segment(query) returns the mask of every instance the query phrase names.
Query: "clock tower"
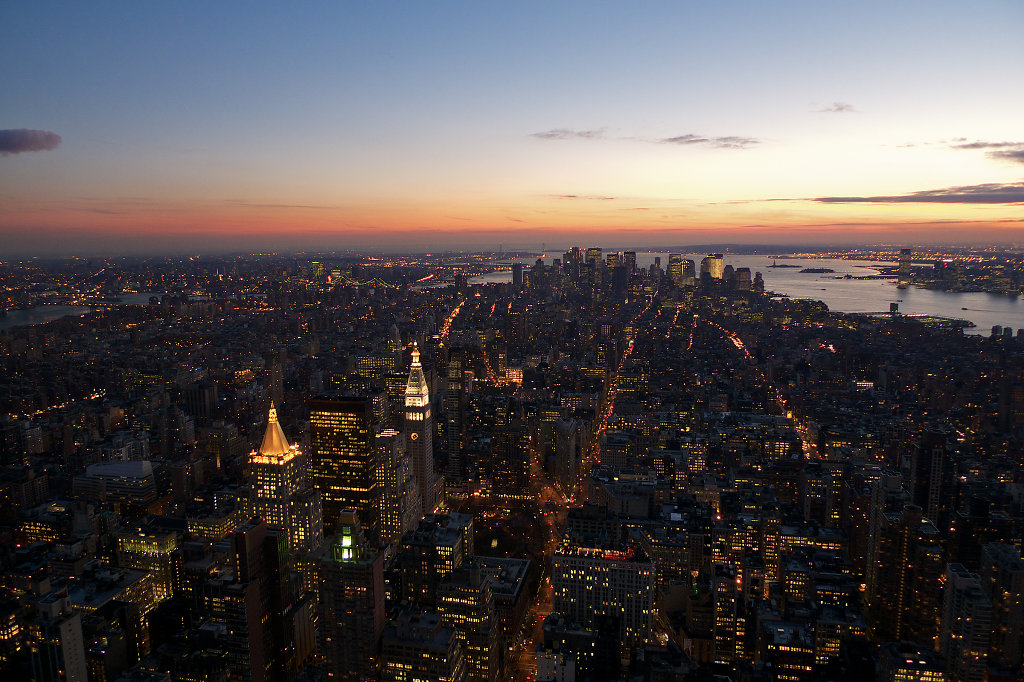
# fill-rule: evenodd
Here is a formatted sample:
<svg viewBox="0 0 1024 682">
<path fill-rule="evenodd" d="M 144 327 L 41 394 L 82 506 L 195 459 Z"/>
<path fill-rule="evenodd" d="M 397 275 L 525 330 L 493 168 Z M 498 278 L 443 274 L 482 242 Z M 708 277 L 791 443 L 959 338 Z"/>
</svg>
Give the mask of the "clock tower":
<svg viewBox="0 0 1024 682">
<path fill-rule="evenodd" d="M 424 513 L 428 514 L 433 512 L 439 503 L 438 479 L 435 472 L 433 453 L 433 421 L 431 412 L 429 391 L 419 358 L 420 354 L 415 344 L 412 351 L 412 362 L 405 392 L 405 419 L 404 426 L 406 450 L 421 492 Z"/>
</svg>

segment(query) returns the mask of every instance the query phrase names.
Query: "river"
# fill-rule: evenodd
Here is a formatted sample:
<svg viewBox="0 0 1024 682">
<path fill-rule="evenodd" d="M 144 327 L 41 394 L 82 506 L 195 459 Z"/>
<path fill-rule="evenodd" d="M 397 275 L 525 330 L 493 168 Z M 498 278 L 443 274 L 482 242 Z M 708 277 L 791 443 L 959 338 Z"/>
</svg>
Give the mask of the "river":
<svg viewBox="0 0 1024 682">
<path fill-rule="evenodd" d="M 89 306 L 69 305 L 42 305 L 24 309 L 7 311 L 6 315 L 0 316 L 0 331 L 16 327 L 46 323 L 63 317 L 84 315 L 90 312 L 93 308 Z M 161 296 L 161 293 L 125 293 L 115 301 L 98 301 L 95 307 L 103 308 L 118 305 L 147 305 L 151 296 Z"/>
<path fill-rule="evenodd" d="M 0 330 L 49 322 L 66 316 L 81 316 L 87 314 L 91 307 L 82 306 L 52 305 L 54 306 L 38 306 L 27 309 L 7 311 L 6 315 L 0 316 Z"/>
<path fill-rule="evenodd" d="M 1024 301 L 1021 297 L 982 293 L 954 293 L 911 286 L 905 289 L 897 289 L 893 281 L 874 279 L 835 279 L 847 274 L 858 276 L 879 274 L 878 268 L 895 264 L 853 260 L 792 258 L 777 259 L 777 263 L 798 266 L 791 268 L 772 268 L 773 259 L 763 256 L 725 254 L 724 262 L 736 268 L 748 267 L 754 272 L 762 272 L 766 290 L 794 298 L 822 300 L 834 312 L 888 312 L 892 303 L 898 303 L 900 313 L 929 315 L 970 320 L 977 326 L 964 329 L 965 333 L 988 335 L 994 325 L 1024 328 Z M 637 267 L 646 269 L 660 256 L 663 269 L 667 266 L 668 253 L 637 252 Z M 511 272 L 495 272 L 471 279 L 471 283 L 511 282 Z M 805 268 L 831 268 L 835 273 L 800 273 Z M 700 261 L 706 253 L 683 255 L 694 262 L 699 273 Z M 523 263 L 532 264 L 536 259 L 523 259 Z M 544 261 L 550 265 L 552 258 L 548 257 Z"/>
</svg>

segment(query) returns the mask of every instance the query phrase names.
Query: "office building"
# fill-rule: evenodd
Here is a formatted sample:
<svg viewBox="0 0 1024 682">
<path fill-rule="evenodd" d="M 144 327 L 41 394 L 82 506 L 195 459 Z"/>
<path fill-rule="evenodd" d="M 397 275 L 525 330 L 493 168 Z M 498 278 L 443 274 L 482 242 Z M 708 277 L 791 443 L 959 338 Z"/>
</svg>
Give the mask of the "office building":
<svg viewBox="0 0 1024 682">
<path fill-rule="evenodd" d="M 992 616 L 989 646 L 989 667 L 1010 680 L 1013 674 L 1019 673 L 1024 665 L 1024 639 L 1021 635 L 1024 630 L 1024 562 L 1017 547 L 1007 543 L 988 543 L 983 546 L 979 573 L 981 586 L 989 598 L 992 610 Z"/>
<path fill-rule="evenodd" d="M 265 521 L 269 527 L 284 531 L 288 542 L 289 550 L 293 552 L 311 551 L 319 547 L 323 540 L 323 524 L 320 493 L 306 484 L 302 454 L 297 446 L 289 444 L 278 421 L 276 409 L 272 402 L 264 437 L 259 448 L 251 452 L 249 457 L 250 503 L 251 514 Z"/>
<path fill-rule="evenodd" d="M 345 510 L 339 516 L 339 529 L 319 558 L 320 587 L 319 612 L 319 647 L 328 679 L 357 682 L 377 678 L 380 667 L 380 646 L 385 624 L 385 590 L 383 574 L 383 556 L 369 548 L 360 527 L 358 514 L 353 510 Z"/>
<path fill-rule="evenodd" d="M 942 617 L 937 648 L 946 661 L 950 678 L 958 682 L 985 682 L 992 612 L 991 603 L 982 588 L 979 576 L 966 570 L 962 564 L 949 564 L 946 569 L 942 608 Z"/>
<path fill-rule="evenodd" d="M 336 530 L 339 516 L 344 509 L 357 510 L 364 533 L 373 541 L 378 537 L 380 491 L 377 482 L 378 453 L 375 445 L 374 422 L 372 415 L 372 401 L 366 396 L 327 399 L 310 400 L 310 451 L 307 464 L 309 482 L 320 491 L 322 500 L 324 530 Z"/>
<path fill-rule="evenodd" d="M 400 551 L 401 591 L 403 599 L 416 602 L 422 607 L 435 607 L 438 602 L 438 587 L 443 578 L 464 564 L 469 555 L 466 547 L 465 538 L 467 534 L 472 535 L 472 524 L 467 525 L 457 522 L 466 515 L 429 516 L 420 521 L 418 528 L 405 534 Z"/>
<path fill-rule="evenodd" d="M 390 428 L 382 431 L 376 438 L 380 464 L 378 468 L 379 479 L 378 484 L 381 490 L 380 523 L 380 531 L 381 541 L 386 544 L 397 545 L 405 533 L 415 528 L 424 513 L 418 485 L 412 470 L 412 466 L 405 450 L 405 436 L 399 432 Z"/>
<path fill-rule="evenodd" d="M 384 633 L 382 647 L 382 658 L 383 662 L 381 679 L 387 682 L 418 682 L 422 680 L 441 682 L 463 682 L 466 678 L 466 670 L 461 643 L 454 628 L 444 624 L 437 613 L 420 611 L 410 607 L 402 610 L 387 626 Z"/>
<path fill-rule="evenodd" d="M 618 620 L 620 658 L 627 659 L 631 650 L 646 645 L 651 637 L 654 615 L 655 565 L 639 548 L 607 549 L 596 547 L 576 547 L 564 545 L 554 553 L 552 568 L 553 610 L 567 615 L 569 619 L 591 629 L 596 629 L 598 619 L 602 616 Z"/>
<path fill-rule="evenodd" d="M 712 253 L 702 259 L 701 264 L 701 277 L 703 281 L 705 274 L 713 280 L 722 280 L 724 269 L 724 258 L 722 253 Z"/>
<path fill-rule="evenodd" d="M 429 391 L 420 360 L 418 348 L 414 347 L 412 353 L 412 362 L 405 392 L 405 418 L 406 452 L 412 463 L 414 474 L 418 483 L 425 513 L 432 513 L 442 501 L 440 493 L 442 481 L 436 476 L 433 452 L 433 442 L 434 430 Z"/>
<path fill-rule="evenodd" d="M 445 625 L 453 627 L 461 643 L 466 666 L 466 682 L 494 682 L 498 677 L 500 659 L 499 634 L 494 599 L 489 580 L 482 573 L 478 565 L 468 563 L 449 573 L 441 582 L 438 589 L 438 610 Z"/>
<path fill-rule="evenodd" d="M 940 656 L 929 647 L 920 647 L 908 642 L 889 642 L 880 645 L 878 652 L 878 670 L 877 681 L 882 682 L 946 682 L 950 679 L 947 674 L 945 665 Z"/>
</svg>

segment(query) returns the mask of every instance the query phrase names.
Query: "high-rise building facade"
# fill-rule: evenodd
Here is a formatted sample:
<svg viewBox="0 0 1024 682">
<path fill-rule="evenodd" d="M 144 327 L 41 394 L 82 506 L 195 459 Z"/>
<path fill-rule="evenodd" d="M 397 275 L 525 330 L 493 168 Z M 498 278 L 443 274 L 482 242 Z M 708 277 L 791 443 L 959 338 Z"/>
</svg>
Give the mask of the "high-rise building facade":
<svg viewBox="0 0 1024 682">
<path fill-rule="evenodd" d="M 990 599 L 992 607 L 992 620 L 989 647 L 989 667 L 1009 679 L 1024 667 L 1024 639 L 1021 635 L 1024 630 L 1024 562 L 1017 547 L 1008 543 L 988 543 L 983 546 L 979 573 L 981 586 Z"/>
<path fill-rule="evenodd" d="M 705 274 L 714 280 L 722 280 L 724 269 L 724 256 L 720 253 L 712 253 L 701 260 L 701 271 L 702 279 Z"/>
<path fill-rule="evenodd" d="M 383 543 L 397 545 L 406 532 L 415 528 L 423 514 L 423 509 L 418 484 L 413 473 L 411 464 L 405 450 L 405 437 L 399 432 L 390 428 L 382 431 L 377 437 L 377 448 L 380 456 L 379 477 L 378 484 L 381 489 L 380 524 L 380 536 Z"/>
<path fill-rule="evenodd" d="M 386 627 L 382 643 L 382 656 L 383 662 L 381 679 L 387 682 L 418 682 L 422 680 L 435 680 L 439 682 L 462 682 L 467 678 L 462 646 L 454 628 L 445 625 L 438 613 L 428 612 L 423 613 L 413 608 L 405 608 Z"/>
<path fill-rule="evenodd" d="M 339 530 L 319 558 L 320 585 L 319 644 L 328 679 L 357 682 L 376 679 L 380 668 L 380 646 L 385 623 L 383 556 L 369 549 L 360 528 L 358 516 L 354 510 L 346 510 L 339 515 Z"/>
<path fill-rule="evenodd" d="M 945 657 L 951 679 L 961 682 L 984 682 L 986 678 L 991 618 L 991 603 L 982 588 L 979 576 L 966 570 L 962 564 L 949 564 L 946 570 L 942 609 L 942 618 L 937 650 Z"/>
<path fill-rule="evenodd" d="M 626 656 L 631 649 L 644 646 L 651 636 L 654 616 L 655 566 L 639 549 L 631 547 L 623 550 L 608 550 L 601 548 L 564 546 L 555 551 L 552 568 L 553 602 L 554 611 L 564 613 L 573 621 L 591 629 L 596 629 L 598 620 L 601 616 L 618 619 L 620 656 Z"/>
<path fill-rule="evenodd" d="M 289 550 L 295 552 L 315 550 L 323 542 L 323 524 L 320 493 L 306 484 L 302 454 L 297 446 L 289 444 L 278 421 L 276 409 L 272 403 L 269 411 L 267 427 L 260 447 L 250 453 L 249 462 L 250 492 L 250 512 L 265 521 L 269 527 L 281 530 L 286 533 Z"/>
<path fill-rule="evenodd" d="M 375 443 L 371 400 L 364 396 L 310 400 L 310 451 L 307 464 L 310 483 L 318 489 L 322 497 L 324 527 L 332 530 L 337 527 L 339 515 L 344 509 L 353 509 L 358 512 L 364 532 L 368 538 L 377 539 L 380 493 L 377 483 L 378 454 Z"/>
<path fill-rule="evenodd" d="M 413 466 L 413 471 L 418 483 L 425 513 L 432 513 L 440 502 L 439 495 L 440 482 L 436 476 L 433 453 L 433 421 L 430 402 L 429 390 L 420 360 L 418 348 L 414 347 L 412 353 L 412 363 L 405 393 L 405 420 L 406 450 Z"/>
<path fill-rule="evenodd" d="M 490 581 L 482 575 L 478 565 L 471 564 L 462 566 L 448 574 L 441 582 L 438 590 L 439 598 L 438 609 L 445 624 L 454 628 L 463 648 L 468 682 L 494 682 L 498 677 L 500 654 L 498 639 L 499 633 Z"/>
<path fill-rule="evenodd" d="M 449 353 L 446 374 L 446 389 L 444 401 L 444 407 L 446 423 L 447 449 L 448 460 L 445 475 L 449 485 L 463 485 L 466 474 L 462 448 L 462 431 L 464 420 L 465 400 L 464 371 L 467 367 L 466 351 L 461 348 L 454 348 Z"/>
<path fill-rule="evenodd" d="M 683 261 L 682 254 L 670 253 L 668 257 L 668 262 L 666 274 L 672 282 L 678 286 L 682 286 L 683 274 Z"/>
</svg>

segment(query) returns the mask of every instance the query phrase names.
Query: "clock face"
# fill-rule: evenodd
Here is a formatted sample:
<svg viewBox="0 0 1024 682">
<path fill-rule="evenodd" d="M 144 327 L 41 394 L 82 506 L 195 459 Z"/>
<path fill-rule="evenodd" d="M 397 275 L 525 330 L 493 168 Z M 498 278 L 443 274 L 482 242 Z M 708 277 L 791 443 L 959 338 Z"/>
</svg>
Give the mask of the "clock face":
<svg viewBox="0 0 1024 682">
<path fill-rule="evenodd" d="M 417 440 L 419 436 L 418 433 L 411 433 L 410 435 L 410 439 L 413 440 Z"/>
</svg>

